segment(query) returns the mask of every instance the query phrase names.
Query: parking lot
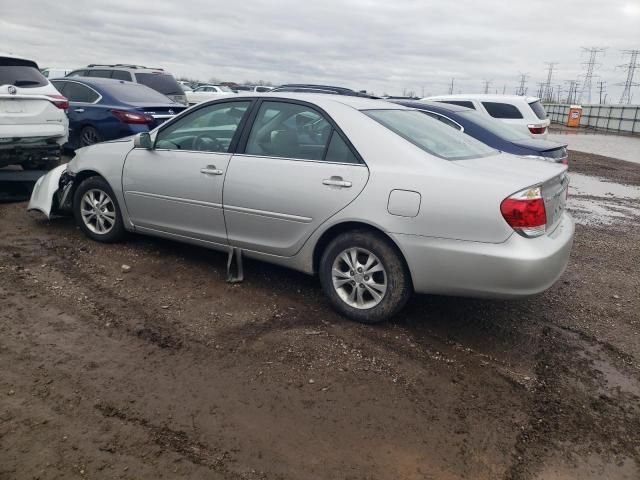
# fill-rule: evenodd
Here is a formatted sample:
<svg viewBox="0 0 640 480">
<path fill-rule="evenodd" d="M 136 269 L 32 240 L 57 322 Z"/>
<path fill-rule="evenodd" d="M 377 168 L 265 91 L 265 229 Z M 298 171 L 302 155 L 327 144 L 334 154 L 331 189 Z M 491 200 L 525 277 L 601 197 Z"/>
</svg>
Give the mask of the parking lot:
<svg viewBox="0 0 640 480">
<path fill-rule="evenodd" d="M 571 168 L 580 180 L 572 187 L 569 206 L 578 223 L 569 267 L 557 285 L 536 298 L 510 302 L 417 295 L 394 321 L 373 327 L 346 321 L 330 311 L 315 278 L 258 262 L 246 262 L 244 284 L 226 284 L 226 258 L 223 254 L 157 239 L 133 236 L 124 244 L 108 245 L 88 241 L 68 217 L 49 222 L 25 211 L 26 203 L 0 204 L 0 364 L 4 366 L 0 378 L 0 479 L 115 478 L 327 479 L 429 478 L 512 479 L 634 479 L 640 477 L 640 228 L 640 165 L 572 151 Z"/>
</svg>

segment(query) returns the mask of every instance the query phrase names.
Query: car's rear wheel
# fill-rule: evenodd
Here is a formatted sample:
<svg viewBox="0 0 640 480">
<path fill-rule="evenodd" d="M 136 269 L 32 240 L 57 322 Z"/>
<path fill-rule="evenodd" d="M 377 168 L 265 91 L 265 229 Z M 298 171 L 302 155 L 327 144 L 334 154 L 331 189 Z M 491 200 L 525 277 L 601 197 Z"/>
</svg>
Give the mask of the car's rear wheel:
<svg viewBox="0 0 640 480">
<path fill-rule="evenodd" d="M 355 230 L 338 235 L 326 248 L 320 261 L 319 271 L 322 287 L 330 302 L 337 311 L 348 318 L 364 323 L 376 323 L 386 320 L 401 310 L 411 295 L 412 289 L 410 276 L 402 257 L 396 247 L 380 233 L 364 230 Z"/>
<path fill-rule="evenodd" d="M 76 221 L 85 235 L 94 240 L 108 243 L 120 241 L 124 238 L 125 232 L 120 209 L 113 191 L 106 181 L 101 177 L 94 176 L 84 180 L 77 188 L 74 195 L 73 210 Z"/>
<path fill-rule="evenodd" d="M 95 127 L 91 126 L 86 126 L 81 129 L 80 135 L 80 146 L 83 147 L 92 145 L 100 142 L 102 139 L 99 133 Z"/>
</svg>

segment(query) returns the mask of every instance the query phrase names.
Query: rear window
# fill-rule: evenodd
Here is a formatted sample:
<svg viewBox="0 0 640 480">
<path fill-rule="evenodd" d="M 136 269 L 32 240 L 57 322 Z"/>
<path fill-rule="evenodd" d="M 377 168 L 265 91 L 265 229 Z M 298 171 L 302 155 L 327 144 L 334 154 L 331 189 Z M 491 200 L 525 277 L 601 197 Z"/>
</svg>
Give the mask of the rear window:
<svg viewBox="0 0 640 480">
<path fill-rule="evenodd" d="M 474 103 L 470 101 L 454 100 L 440 100 L 437 102 L 450 104 L 464 107 L 472 109 L 475 109 Z"/>
<path fill-rule="evenodd" d="M 35 63 L 19 59 L 5 58 L 0 58 L 0 85 L 13 85 L 22 88 L 34 88 L 48 85 L 48 81 L 38 69 Z"/>
<path fill-rule="evenodd" d="M 491 116 L 495 118 L 506 119 L 522 119 L 523 115 L 517 107 L 511 104 L 498 102 L 482 102 L 482 104 L 489 114 Z"/>
<path fill-rule="evenodd" d="M 530 139 L 530 137 L 526 134 L 506 123 L 499 120 L 488 117 L 480 112 L 475 111 L 473 112 L 461 112 L 460 115 L 465 117 L 476 125 L 505 140 L 510 141 L 516 141 L 524 139 Z"/>
<path fill-rule="evenodd" d="M 547 118 L 547 114 L 543 106 L 540 102 L 541 101 L 534 101 L 536 102 L 529 103 L 529 105 L 533 111 L 540 120 L 543 120 Z"/>
<path fill-rule="evenodd" d="M 134 105 L 139 104 L 147 104 L 154 103 L 160 105 L 164 105 L 172 103 L 174 102 L 164 95 L 150 88 L 140 84 L 132 83 L 122 83 L 118 82 L 108 85 L 103 85 L 103 88 L 109 92 L 114 97 L 118 100 L 124 103 L 129 103 Z"/>
<path fill-rule="evenodd" d="M 461 160 L 495 155 L 497 151 L 476 140 L 470 136 L 418 111 L 412 110 L 369 110 L 363 112 L 387 128 L 428 153 L 447 160 Z"/>
<path fill-rule="evenodd" d="M 184 93 L 181 87 L 172 75 L 160 73 L 136 73 L 137 82 L 147 86 L 165 95 L 183 95 Z"/>
</svg>

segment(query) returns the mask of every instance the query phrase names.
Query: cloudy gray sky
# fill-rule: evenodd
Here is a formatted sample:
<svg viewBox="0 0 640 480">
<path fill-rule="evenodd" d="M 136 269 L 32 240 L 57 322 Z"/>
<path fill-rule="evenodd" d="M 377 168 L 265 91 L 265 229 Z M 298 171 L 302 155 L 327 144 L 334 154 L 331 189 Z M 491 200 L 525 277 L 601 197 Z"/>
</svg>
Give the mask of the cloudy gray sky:
<svg viewBox="0 0 640 480">
<path fill-rule="evenodd" d="M 621 90 L 613 84 L 624 80 L 625 72 L 614 67 L 625 62 L 620 49 L 640 48 L 640 0 L 439 0 L 324 0 L 316 3 L 302 0 L 192 0 L 184 1 L 136 0 L 66 0 L 54 3 L 49 0 L 25 0 L 2 7 L 0 18 L 0 49 L 33 58 L 42 66 L 78 67 L 90 63 L 132 63 L 163 67 L 176 74 L 207 80 L 213 77 L 224 81 L 267 80 L 276 84 L 288 82 L 332 83 L 381 93 L 400 94 L 404 89 L 427 94 L 447 93 L 450 80 L 455 77 L 455 92 L 481 92 L 484 80 L 490 80 L 493 91 L 513 93 L 520 73 L 529 73 L 529 94 L 537 91 L 536 83 L 545 79 L 545 62 L 558 62 L 554 85 L 577 77 L 586 58 L 581 52 L 581 46 L 608 46 L 598 73 L 608 86 L 608 93 L 617 100 Z M 635 89 L 635 98 L 640 98 L 640 89 Z"/>
</svg>

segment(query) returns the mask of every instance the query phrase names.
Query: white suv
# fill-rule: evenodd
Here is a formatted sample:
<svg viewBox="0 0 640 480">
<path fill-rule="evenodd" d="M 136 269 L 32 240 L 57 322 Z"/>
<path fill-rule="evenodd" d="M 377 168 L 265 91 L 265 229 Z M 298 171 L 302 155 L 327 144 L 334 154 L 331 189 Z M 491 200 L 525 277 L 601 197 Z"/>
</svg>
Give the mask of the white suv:
<svg viewBox="0 0 640 480">
<path fill-rule="evenodd" d="M 35 62 L 9 54 L 0 54 L 0 167 L 17 164 L 22 165 L 24 169 L 52 168 L 59 163 L 62 146 L 68 140 L 68 120 L 65 110 L 70 106 L 68 102 L 40 72 Z"/>
<path fill-rule="evenodd" d="M 510 95 L 469 94 L 434 96 L 425 98 L 420 101 L 434 101 L 452 104 L 474 109 L 483 114 L 498 119 L 515 127 L 534 138 L 546 138 L 550 122 L 539 98 Z"/>
</svg>

